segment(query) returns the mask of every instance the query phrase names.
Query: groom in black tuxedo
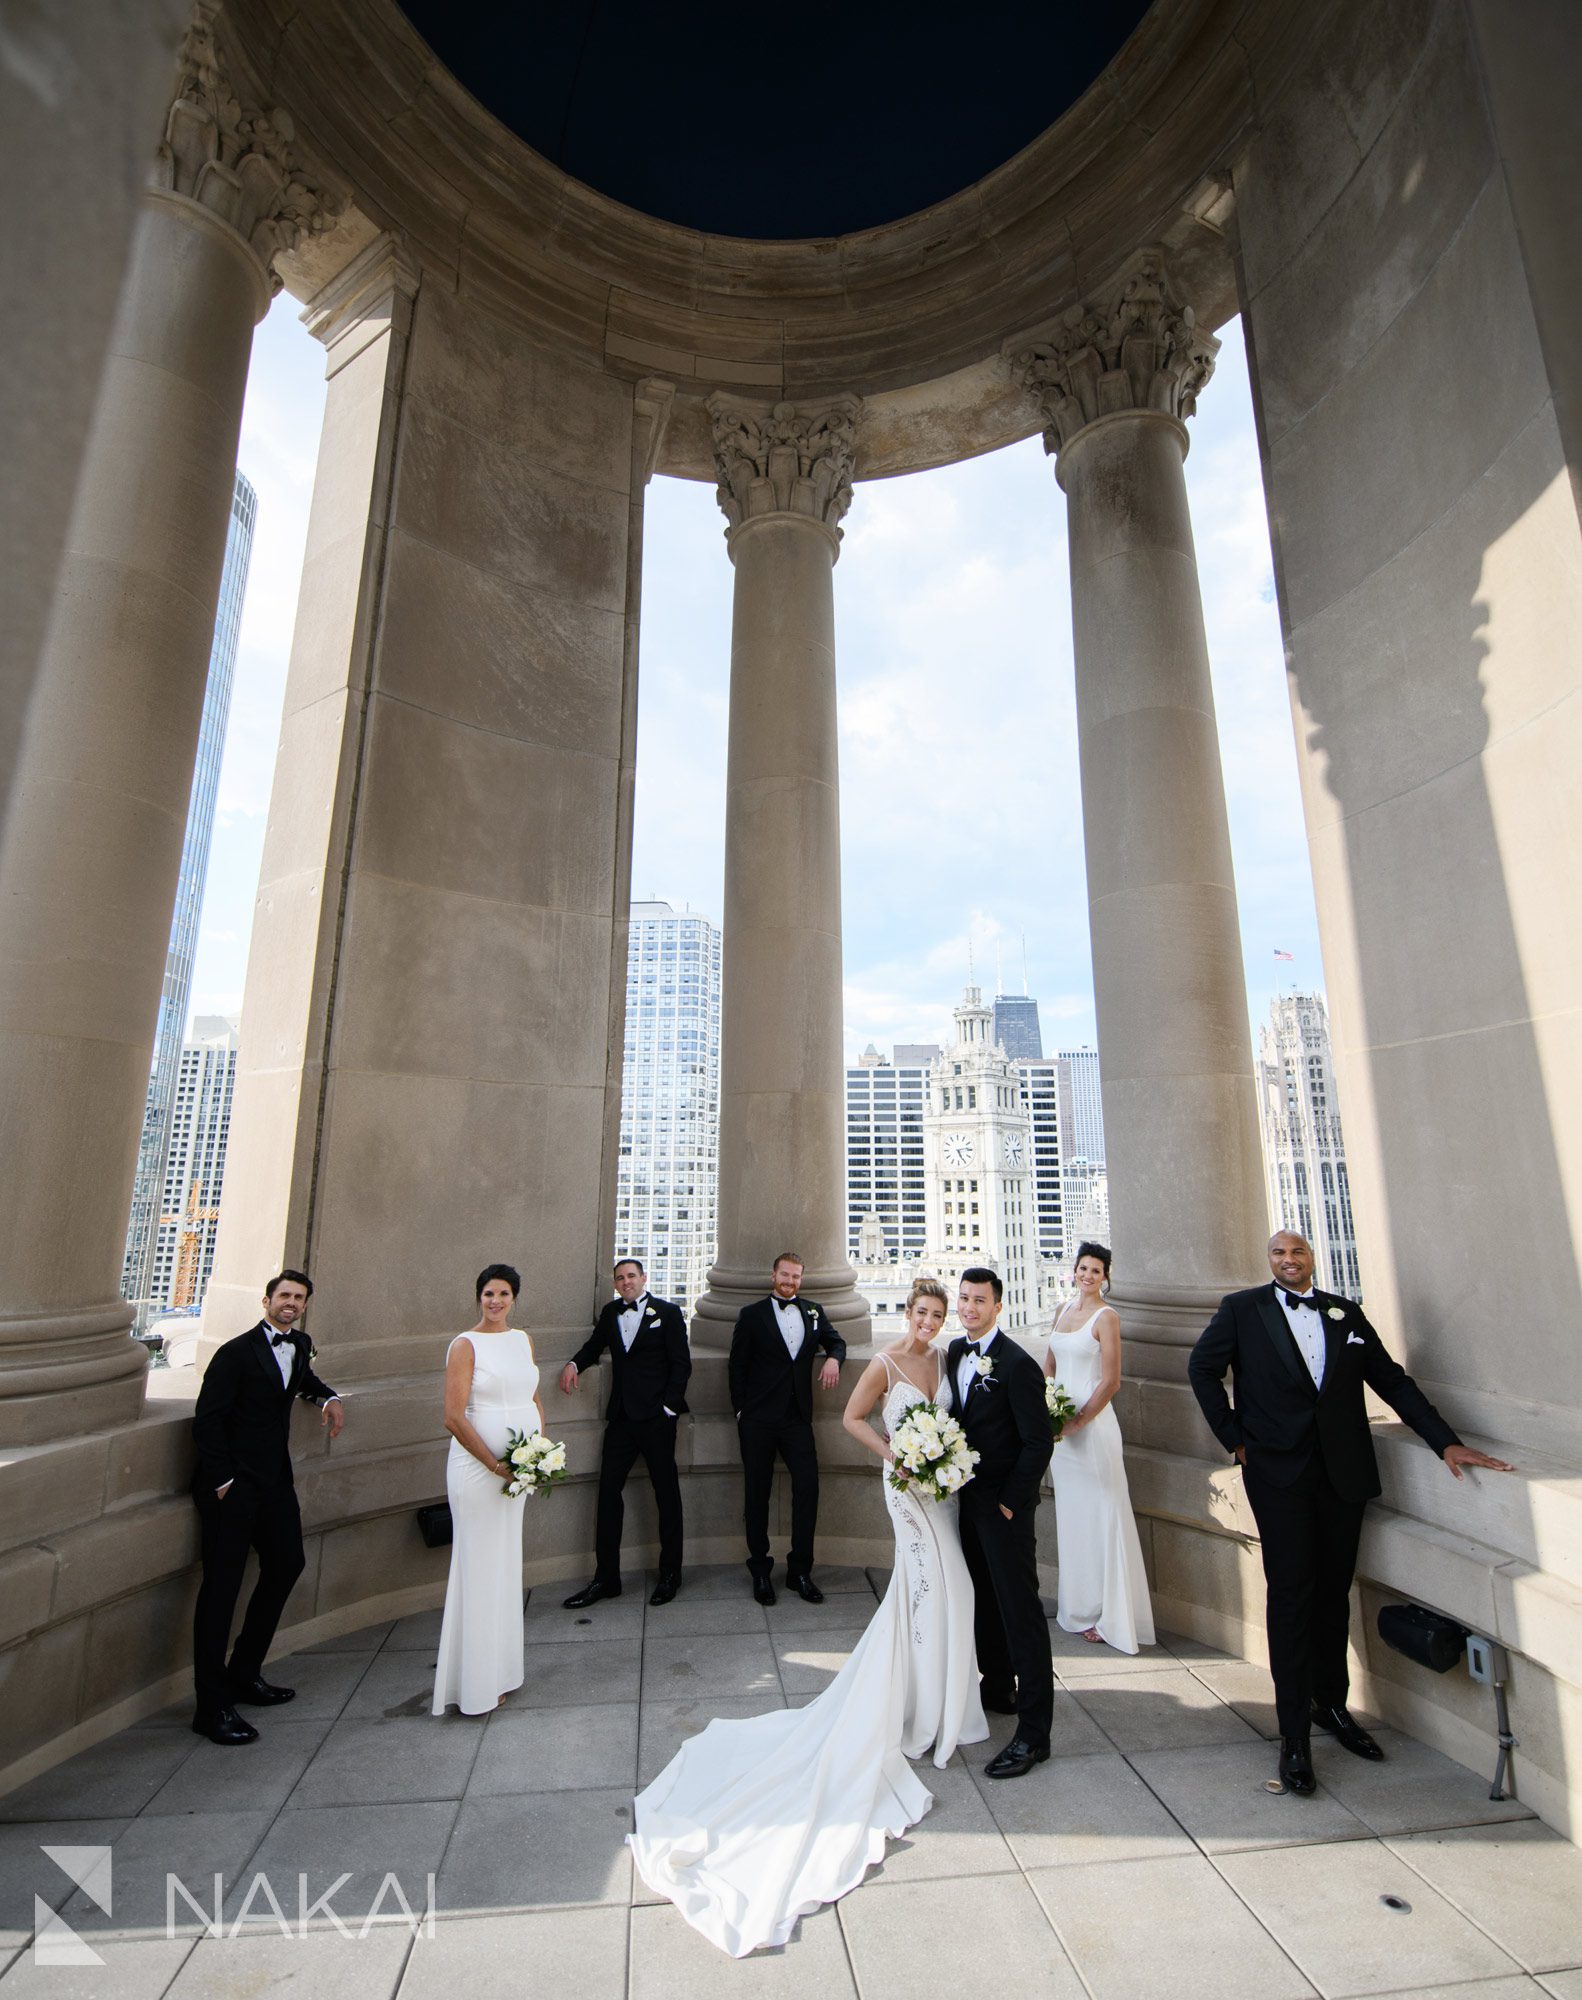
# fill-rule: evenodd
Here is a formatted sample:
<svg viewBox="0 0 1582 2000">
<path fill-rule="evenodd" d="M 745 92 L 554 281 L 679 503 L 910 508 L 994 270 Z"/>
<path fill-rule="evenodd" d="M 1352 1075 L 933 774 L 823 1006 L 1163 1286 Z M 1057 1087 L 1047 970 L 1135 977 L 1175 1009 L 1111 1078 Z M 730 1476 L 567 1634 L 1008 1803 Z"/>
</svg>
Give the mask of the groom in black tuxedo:
<svg viewBox="0 0 1582 2000">
<path fill-rule="evenodd" d="M 1377 1761 L 1384 1752 L 1347 1711 L 1349 1598 L 1366 1502 L 1381 1491 L 1364 1398 L 1366 1384 L 1427 1441 L 1459 1480 L 1466 1465 L 1509 1472 L 1511 1467 L 1466 1446 L 1382 1343 L 1358 1305 L 1313 1288 L 1314 1254 L 1302 1235 L 1280 1230 L 1268 1244 L 1273 1282 L 1226 1296 L 1195 1346 L 1188 1366 L 1191 1385 L 1211 1430 L 1242 1467 L 1244 1485 L 1260 1534 L 1267 1587 L 1267 1633 L 1281 1739 L 1279 1774 L 1292 1792 L 1305 1797 L 1317 1789 L 1310 1756 L 1310 1730 L 1315 1723 L 1360 1757 Z M 1228 1398 L 1222 1381 L 1230 1369 L 1235 1400 Z"/>
<path fill-rule="evenodd" d="M 202 1578 L 194 1614 L 195 1713 L 192 1728 L 220 1745 L 255 1741 L 258 1731 L 236 1713 L 236 1704 L 264 1706 L 288 1702 L 295 1692 L 263 1680 L 262 1667 L 288 1596 L 306 1563 L 289 1447 L 290 1417 L 296 1398 L 319 1406 L 332 1443 L 344 1422 L 341 1399 L 313 1373 L 313 1343 L 299 1324 L 314 1288 L 304 1272 L 287 1269 L 268 1281 L 263 1321 L 217 1348 L 202 1379 L 192 1424 L 198 1463 L 192 1489 L 200 1516 Z M 257 1551 L 260 1571 L 227 1665 L 226 1646 L 250 1548 Z"/>
<path fill-rule="evenodd" d="M 825 1350 L 819 1381 L 826 1390 L 835 1388 L 847 1349 L 820 1306 L 799 1296 L 804 1266 L 800 1257 L 787 1251 L 773 1262 L 771 1295 L 744 1308 L 734 1328 L 728 1363 L 729 1396 L 737 1418 L 744 1473 L 744 1522 L 754 1596 L 760 1604 L 774 1605 L 768 1515 L 777 1452 L 788 1468 L 792 1489 L 792 1527 L 786 1566 L 788 1586 L 810 1604 L 824 1601 L 811 1575 L 818 1502 L 818 1466 L 812 1424 L 812 1367 L 815 1348 Z"/>
<path fill-rule="evenodd" d="M 680 1586 L 684 1517 L 675 1455 L 678 1418 L 688 1410 L 684 1393 L 692 1367 L 685 1320 L 678 1306 L 648 1294 L 645 1267 L 634 1257 L 616 1262 L 613 1274 L 617 1298 L 604 1306 L 590 1337 L 560 1374 L 561 1392 L 572 1395 L 580 1372 L 596 1365 L 604 1351 L 610 1354 L 612 1373 L 598 1485 L 594 1581 L 564 1601 L 564 1608 L 576 1610 L 621 1594 L 620 1553 L 624 1515 L 623 1487 L 639 1455 L 644 1459 L 654 1489 L 660 1540 L 658 1575 L 650 1600 L 656 1606 L 670 1602 Z"/>
<path fill-rule="evenodd" d="M 955 1390 L 955 1406 L 970 1447 L 980 1455 L 973 1477 L 959 1492 L 961 1546 L 974 1587 L 975 1642 L 985 1708 L 1018 1716 L 1013 1739 L 986 1765 L 987 1775 L 997 1779 L 1021 1776 L 1049 1757 L 1053 1704 L 1052 1654 L 1037 1574 L 1036 1515 L 1042 1478 L 1052 1456 L 1053 1440 L 1041 1369 L 1022 1347 L 997 1329 L 1004 1287 L 997 1273 L 983 1266 L 962 1271 L 956 1313 L 964 1331 L 948 1348 L 945 1368 Z"/>
</svg>

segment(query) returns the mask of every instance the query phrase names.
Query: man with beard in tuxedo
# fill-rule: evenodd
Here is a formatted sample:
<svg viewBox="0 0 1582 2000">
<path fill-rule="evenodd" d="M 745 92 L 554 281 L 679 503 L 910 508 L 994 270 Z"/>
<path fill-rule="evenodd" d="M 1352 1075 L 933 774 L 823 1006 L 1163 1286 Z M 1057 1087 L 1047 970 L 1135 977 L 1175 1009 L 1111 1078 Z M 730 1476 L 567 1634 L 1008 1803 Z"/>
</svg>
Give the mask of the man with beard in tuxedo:
<svg viewBox="0 0 1582 2000">
<path fill-rule="evenodd" d="M 791 1539 L 786 1564 L 788 1586 L 810 1604 L 824 1601 L 811 1575 L 818 1502 L 818 1467 L 812 1422 L 812 1369 L 815 1348 L 826 1352 L 818 1380 L 827 1391 L 836 1387 L 847 1347 L 817 1303 L 799 1297 L 804 1265 L 797 1253 L 784 1252 L 774 1260 L 771 1295 L 744 1308 L 735 1324 L 728 1362 L 729 1399 L 737 1417 L 744 1474 L 744 1522 L 754 1596 L 760 1604 L 774 1605 L 768 1514 L 777 1452 L 789 1469 L 792 1491 Z"/>
<path fill-rule="evenodd" d="M 340 1434 L 345 1417 L 340 1400 L 313 1372 L 314 1346 L 300 1323 L 314 1288 L 304 1272 L 288 1269 L 271 1278 L 264 1291 L 265 1316 L 255 1327 L 218 1347 L 203 1377 L 192 1421 L 198 1464 L 192 1488 L 202 1527 L 202 1578 L 194 1615 L 195 1731 L 220 1745 L 237 1745 L 256 1740 L 259 1731 L 237 1714 L 237 1705 L 272 1706 L 291 1701 L 295 1690 L 267 1683 L 261 1671 L 287 1598 L 305 1565 L 300 1511 L 294 1487 L 289 1441 L 291 1412 L 297 1398 L 319 1406 L 332 1443 Z M 226 1646 L 250 1548 L 258 1552 L 259 1574 L 228 1664 Z"/>
<path fill-rule="evenodd" d="M 1427 1441 L 1458 1480 L 1467 1466 L 1510 1472 L 1511 1467 L 1465 1445 L 1382 1343 L 1358 1304 L 1313 1287 L 1314 1255 L 1304 1236 L 1282 1229 L 1268 1241 L 1272 1282 L 1226 1296 L 1193 1349 L 1188 1378 L 1210 1428 L 1242 1468 L 1243 1484 L 1259 1530 L 1267 1590 L 1267 1634 L 1280 1734 L 1279 1776 L 1293 1794 L 1309 1797 L 1316 1789 L 1309 1739 L 1315 1724 L 1360 1758 L 1380 1760 L 1384 1751 L 1347 1712 L 1350 1593 L 1366 1502 L 1381 1491 L 1363 1390 L 1369 1386 Z M 1233 1401 L 1224 1390 L 1226 1369 L 1233 1374 Z"/>
<path fill-rule="evenodd" d="M 564 1601 L 564 1608 L 578 1610 L 621 1593 L 620 1552 L 624 1515 L 623 1486 L 640 1454 L 648 1468 L 657 1507 L 660 1544 L 658 1572 L 650 1603 L 658 1607 L 672 1600 L 680 1586 L 684 1519 L 675 1453 L 678 1419 L 687 1409 L 684 1394 L 692 1366 L 685 1320 L 678 1306 L 648 1294 L 644 1265 L 633 1257 L 617 1261 L 613 1274 L 617 1298 L 604 1306 L 589 1339 L 561 1372 L 561 1392 L 572 1395 L 580 1372 L 594 1366 L 605 1351 L 611 1356 L 612 1378 L 601 1457 L 595 1535 L 594 1581 Z"/>
</svg>

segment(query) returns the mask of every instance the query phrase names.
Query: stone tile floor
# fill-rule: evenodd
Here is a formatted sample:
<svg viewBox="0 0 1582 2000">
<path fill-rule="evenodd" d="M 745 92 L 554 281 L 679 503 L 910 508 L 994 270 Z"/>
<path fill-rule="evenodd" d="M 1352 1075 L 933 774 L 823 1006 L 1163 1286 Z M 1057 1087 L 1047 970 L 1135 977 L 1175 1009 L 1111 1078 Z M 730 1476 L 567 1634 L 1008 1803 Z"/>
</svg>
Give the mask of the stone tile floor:
<svg viewBox="0 0 1582 2000">
<path fill-rule="evenodd" d="M 822 1570 L 825 1605 L 755 1606 L 740 1569 L 692 1571 L 675 1603 L 650 1611 L 641 1581 L 581 1618 L 559 1608 L 565 1585 L 533 1595 L 526 1685 L 487 1720 L 428 1717 L 438 1613 L 381 1625 L 270 1666 L 299 1696 L 289 1708 L 261 1714 L 258 1744 L 225 1752 L 192 1736 L 185 1708 L 158 1715 L 0 1801 L 0 2000 L 237 2000 L 275 1994 L 343 2000 L 449 2000 L 572 1994 L 580 2000 L 706 2000 L 732 1993 L 777 2000 L 910 2000 L 921 1988 L 973 1996 L 1085 1995 L 1094 2000 L 1284 2000 L 1306 1995 L 1582 1996 L 1582 1854 L 1512 1801 L 1490 1802 L 1487 1779 L 1387 1729 L 1388 1762 L 1369 1766 L 1321 1739 L 1314 1745 L 1322 1790 L 1311 1802 L 1270 1794 L 1273 1718 L 1266 1677 L 1191 1642 L 1169 1640 L 1133 1661 L 1051 1630 L 1059 1682 L 1053 1759 L 1021 1782 L 986 1782 L 982 1745 L 930 1776 L 934 1810 L 841 1905 L 805 1919 L 788 1948 L 734 1963 L 704 1943 L 635 1879 L 624 1844 L 634 1791 L 712 1714 L 745 1715 L 811 1698 L 833 1673 L 870 1616 L 883 1572 Z M 59 1914 L 98 1963 L 40 1963 L 34 1897 Z M 73 1883 L 71 1849 L 109 1845 L 114 1856 L 109 1912 Z"/>
</svg>

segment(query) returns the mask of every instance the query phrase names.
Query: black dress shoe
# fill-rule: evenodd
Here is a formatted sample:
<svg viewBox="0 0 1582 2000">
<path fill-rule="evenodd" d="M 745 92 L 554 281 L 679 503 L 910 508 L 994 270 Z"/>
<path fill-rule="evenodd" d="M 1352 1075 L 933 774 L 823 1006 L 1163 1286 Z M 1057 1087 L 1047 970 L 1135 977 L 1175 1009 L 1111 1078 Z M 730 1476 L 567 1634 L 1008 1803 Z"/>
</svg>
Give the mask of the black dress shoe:
<svg viewBox="0 0 1582 2000">
<path fill-rule="evenodd" d="M 1385 1753 L 1368 1732 L 1355 1722 L 1343 1705 L 1324 1705 L 1314 1702 L 1312 1709 L 1312 1721 L 1315 1726 L 1335 1736 L 1341 1745 L 1353 1754 L 1370 1761 L 1383 1761 Z"/>
<path fill-rule="evenodd" d="M 986 1766 L 986 1775 L 992 1779 L 1006 1779 L 1024 1775 L 1037 1764 L 1048 1760 L 1050 1753 L 1049 1745 L 1037 1746 L 1018 1734 Z"/>
<path fill-rule="evenodd" d="M 621 1593 L 621 1584 L 609 1585 L 601 1582 L 596 1579 L 580 1591 L 563 1601 L 563 1609 L 580 1610 L 604 1600 L 619 1597 Z"/>
<path fill-rule="evenodd" d="M 752 1576 L 752 1587 L 755 1600 L 762 1606 L 773 1606 L 777 1600 L 775 1591 L 768 1573 Z"/>
<path fill-rule="evenodd" d="M 295 1690 L 270 1684 L 259 1675 L 248 1678 L 229 1678 L 227 1684 L 233 1703 L 260 1706 L 280 1705 L 294 1699 Z"/>
<path fill-rule="evenodd" d="M 988 1714 L 1013 1715 L 1019 1713 L 1014 1692 L 1003 1693 L 998 1691 L 991 1692 L 985 1689 L 980 1689 L 980 1697 L 981 1705 Z"/>
<path fill-rule="evenodd" d="M 1316 1790 L 1316 1780 L 1311 1761 L 1309 1737 L 1282 1737 L 1279 1760 L 1279 1776 L 1289 1790 L 1300 1796 L 1312 1796 Z"/>
<path fill-rule="evenodd" d="M 650 1605 L 658 1606 L 668 1603 L 676 1596 L 681 1581 L 679 1572 L 660 1572 L 649 1600 Z"/>
<path fill-rule="evenodd" d="M 233 1708 L 225 1707 L 216 1710 L 195 1714 L 191 1726 L 193 1731 L 222 1746 L 240 1745 L 257 1740 L 259 1733 L 252 1725 L 241 1718 Z"/>
<path fill-rule="evenodd" d="M 824 1594 L 808 1575 L 796 1577 L 787 1576 L 788 1587 L 795 1591 L 797 1595 L 810 1604 L 821 1604 L 824 1600 Z"/>
</svg>

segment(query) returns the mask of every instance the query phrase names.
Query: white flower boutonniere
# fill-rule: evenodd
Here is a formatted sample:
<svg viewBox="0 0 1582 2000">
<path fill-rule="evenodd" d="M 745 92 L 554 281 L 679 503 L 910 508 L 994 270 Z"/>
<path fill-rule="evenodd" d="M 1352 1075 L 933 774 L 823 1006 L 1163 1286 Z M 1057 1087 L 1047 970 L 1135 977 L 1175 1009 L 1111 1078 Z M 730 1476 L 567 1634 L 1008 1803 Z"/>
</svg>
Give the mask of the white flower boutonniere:
<svg viewBox="0 0 1582 2000">
<path fill-rule="evenodd" d="M 808 1310 L 809 1322 L 811 1326 L 816 1328 L 819 1323 L 819 1315 L 817 1309 L 809 1306 Z"/>
<path fill-rule="evenodd" d="M 994 1370 L 994 1362 L 982 1352 L 974 1353 L 972 1364 L 975 1373 L 981 1379 L 992 1377 Z"/>
<path fill-rule="evenodd" d="M 1326 1317 L 1332 1321 L 1339 1322 L 1345 1320 L 1346 1314 L 1344 1307 L 1332 1306 L 1326 1310 Z"/>
</svg>

